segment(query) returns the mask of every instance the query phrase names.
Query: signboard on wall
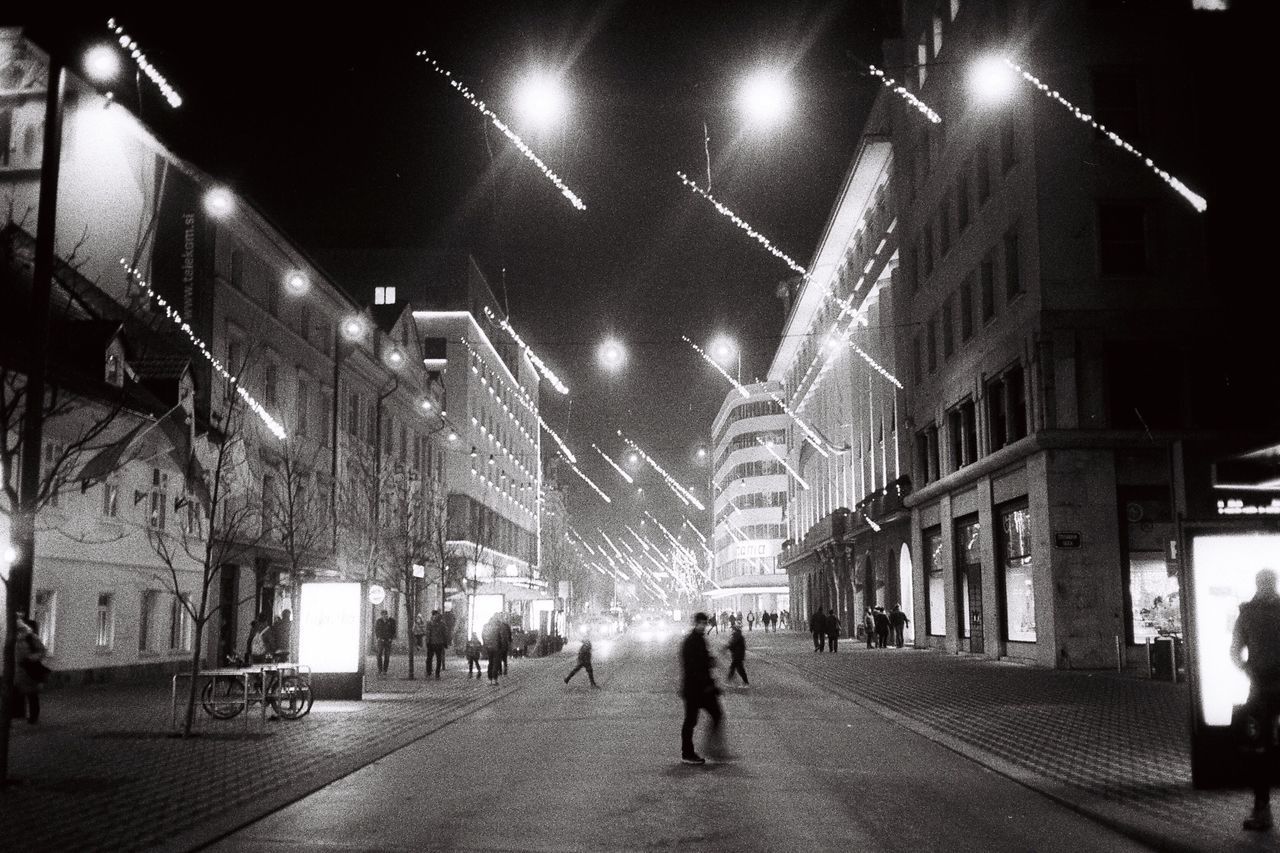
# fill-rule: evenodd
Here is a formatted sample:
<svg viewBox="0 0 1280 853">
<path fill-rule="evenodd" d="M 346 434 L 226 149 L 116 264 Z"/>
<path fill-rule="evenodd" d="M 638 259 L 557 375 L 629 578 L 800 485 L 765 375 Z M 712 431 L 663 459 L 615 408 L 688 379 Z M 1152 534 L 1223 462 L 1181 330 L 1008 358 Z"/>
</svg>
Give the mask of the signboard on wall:
<svg viewBox="0 0 1280 853">
<path fill-rule="evenodd" d="M 314 673 L 356 673 L 359 669 L 361 649 L 361 617 L 364 606 L 361 583 L 331 582 L 302 583 L 298 622 L 299 662 L 310 667 Z"/>
</svg>

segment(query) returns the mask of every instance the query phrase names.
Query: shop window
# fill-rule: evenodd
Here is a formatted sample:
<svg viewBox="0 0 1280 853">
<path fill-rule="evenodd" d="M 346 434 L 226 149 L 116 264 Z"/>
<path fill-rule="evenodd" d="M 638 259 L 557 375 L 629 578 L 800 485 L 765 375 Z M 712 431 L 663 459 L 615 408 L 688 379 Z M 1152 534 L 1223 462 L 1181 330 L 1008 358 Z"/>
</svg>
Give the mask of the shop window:
<svg viewBox="0 0 1280 853">
<path fill-rule="evenodd" d="M 960 292 L 960 336 L 962 342 L 967 342 L 973 336 L 973 314 L 974 306 L 973 293 L 975 285 L 972 272 L 962 284 Z"/>
<path fill-rule="evenodd" d="M 114 644 L 115 615 L 114 610 L 114 594 L 110 592 L 103 592 L 98 595 L 96 614 L 96 646 L 99 651 L 110 650 Z"/>
<path fill-rule="evenodd" d="M 1130 276 L 1141 275 L 1147 271 L 1146 243 L 1146 215 L 1142 205 L 1125 203 L 1101 203 L 1098 209 L 1098 232 L 1099 272 L 1105 276 Z"/>
<path fill-rule="evenodd" d="M 1020 366 L 1016 366 L 1002 376 L 988 383 L 986 391 L 990 446 L 989 450 L 993 452 L 1024 437 L 1027 433 L 1026 418 L 1025 389 L 1023 385 L 1023 372 Z"/>
<path fill-rule="evenodd" d="M 970 637 L 973 623 L 973 597 L 982 595 L 980 589 L 971 589 L 971 577 L 976 587 L 980 586 L 981 566 L 980 536 L 981 526 L 977 520 L 957 522 L 955 534 L 956 564 L 956 587 L 958 626 L 958 637 L 966 639 Z"/>
<path fill-rule="evenodd" d="M 945 599 L 942 554 L 943 542 L 941 528 L 934 528 L 924 532 L 923 539 L 925 564 L 926 620 L 926 631 L 929 636 L 946 636 L 946 604 Z"/>
<path fill-rule="evenodd" d="M 1018 642 L 1036 642 L 1036 628 L 1031 527 L 1031 516 L 1028 507 L 1020 507 L 1000 511 L 1001 533 L 999 547 L 1003 577 L 1003 591 L 1006 640 Z"/>
<path fill-rule="evenodd" d="M 35 590 L 33 597 L 33 605 L 29 621 L 33 622 L 40 640 L 45 646 L 48 654 L 55 654 L 55 648 L 57 611 L 57 594 L 55 590 Z"/>
<path fill-rule="evenodd" d="M 1019 239 L 1016 230 L 1011 230 L 1005 234 L 1003 242 L 1004 248 L 1004 266 L 1006 289 L 1006 301 L 1011 302 L 1025 291 L 1021 276 L 1019 246 Z"/>
<path fill-rule="evenodd" d="M 994 318 L 995 314 L 994 285 L 995 278 L 993 258 L 989 255 L 981 262 L 979 272 L 981 294 L 981 318 L 984 323 L 988 322 Z"/>
</svg>

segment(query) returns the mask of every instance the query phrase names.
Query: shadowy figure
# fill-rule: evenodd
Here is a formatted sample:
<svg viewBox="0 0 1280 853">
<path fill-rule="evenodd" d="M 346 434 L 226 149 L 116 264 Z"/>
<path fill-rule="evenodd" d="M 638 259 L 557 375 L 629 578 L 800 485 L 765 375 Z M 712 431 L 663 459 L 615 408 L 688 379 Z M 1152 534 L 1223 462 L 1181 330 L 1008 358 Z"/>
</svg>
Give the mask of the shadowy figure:
<svg viewBox="0 0 1280 853">
<path fill-rule="evenodd" d="M 396 620 L 388 615 L 388 611 L 384 609 L 381 613 L 380 618 L 376 620 L 374 628 L 375 637 L 377 642 L 377 665 L 379 674 L 386 674 L 389 670 L 392 642 L 397 634 L 397 625 Z"/>
<path fill-rule="evenodd" d="M 865 609 L 863 620 L 863 627 L 865 636 L 866 646 L 869 649 L 874 648 L 875 642 L 875 633 L 876 627 L 874 614 L 872 608 L 869 607 Z"/>
<path fill-rule="evenodd" d="M 445 651 L 449 643 L 449 632 L 447 624 L 438 610 L 433 610 L 430 618 L 425 627 L 425 634 L 427 653 L 426 677 L 431 677 L 433 660 L 435 666 L 434 673 L 436 680 L 440 679 L 445 662 Z"/>
<path fill-rule="evenodd" d="M 731 660 L 731 667 L 726 679 L 726 683 L 732 682 L 735 673 L 741 675 L 744 686 L 749 686 L 749 681 L 744 666 L 746 647 L 745 640 L 740 627 L 734 627 L 732 635 L 726 647 L 730 654 Z"/>
<path fill-rule="evenodd" d="M 810 620 L 810 628 L 812 635 L 814 651 L 820 653 L 824 651 L 824 643 L 826 630 L 825 623 L 825 615 L 820 607 L 813 614 Z"/>
<path fill-rule="evenodd" d="M 482 637 L 487 658 L 487 677 L 491 684 L 497 686 L 499 677 L 502 673 L 501 652 L 501 629 L 498 615 L 494 613 L 483 627 L 482 632 Z"/>
<path fill-rule="evenodd" d="M 23 617 L 19 616 L 16 621 L 14 653 L 14 678 L 13 719 L 25 716 L 29 725 L 38 723 L 41 710 L 39 692 L 50 671 L 43 662 L 47 650 L 34 629 Z"/>
<path fill-rule="evenodd" d="M 909 620 L 905 612 L 901 609 L 899 605 L 895 604 L 889 614 L 894 642 L 897 648 L 902 648 L 904 645 L 904 632 L 905 626 L 909 624 Z"/>
<path fill-rule="evenodd" d="M 1280 666 L 1280 596 L 1277 592 L 1277 575 L 1273 569 L 1261 569 L 1256 576 L 1256 594 L 1251 600 L 1240 605 L 1230 650 L 1232 661 L 1246 673 L 1250 682 L 1250 690 L 1243 710 L 1246 716 L 1246 729 L 1252 749 L 1251 773 L 1254 787 L 1254 804 L 1252 814 L 1242 823 L 1245 830 L 1262 831 L 1272 828 L 1273 821 L 1270 803 L 1272 773 L 1280 750 Z"/>
<path fill-rule="evenodd" d="M 594 678 L 592 662 L 592 646 L 589 639 L 584 639 L 578 651 L 576 665 L 563 680 L 567 685 L 577 672 L 584 669 L 587 673 L 591 687 L 599 687 Z"/>
<path fill-rule="evenodd" d="M 681 734 L 682 763 L 700 765 L 707 763 L 694 749 L 693 734 L 700 712 L 705 710 L 712 720 L 712 737 L 718 739 L 723 715 L 718 699 L 720 692 L 712 676 L 714 661 L 708 650 L 704 634 L 708 624 L 708 616 L 700 611 L 694 617 L 692 629 L 681 644 L 682 683 L 681 690 L 685 711 Z"/>
<path fill-rule="evenodd" d="M 877 647 L 882 649 L 887 648 L 891 624 L 890 619 L 883 606 L 876 606 L 873 611 Z"/>
<path fill-rule="evenodd" d="M 482 670 L 480 661 L 483 645 L 478 635 L 473 631 L 469 640 L 468 639 L 464 647 L 464 651 L 468 662 L 468 678 L 471 679 L 473 670 L 477 680 L 482 676 Z"/>
<path fill-rule="evenodd" d="M 834 610 L 829 608 L 824 618 L 824 624 L 828 645 L 828 651 L 835 654 L 838 650 L 838 644 L 840 633 L 841 623 Z"/>
</svg>

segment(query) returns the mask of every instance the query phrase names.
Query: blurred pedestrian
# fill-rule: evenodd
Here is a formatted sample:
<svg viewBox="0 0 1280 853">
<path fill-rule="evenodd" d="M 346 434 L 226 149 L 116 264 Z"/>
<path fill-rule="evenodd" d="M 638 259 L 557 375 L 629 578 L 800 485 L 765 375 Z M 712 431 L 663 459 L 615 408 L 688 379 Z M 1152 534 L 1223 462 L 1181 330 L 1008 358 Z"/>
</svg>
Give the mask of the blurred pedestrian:
<svg viewBox="0 0 1280 853">
<path fill-rule="evenodd" d="M 902 648 L 904 645 L 904 632 L 905 626 L 909 624 L 909 620 L 905 612 L 901 609 L 899 605 L 895 603 L 889 615 L 894 641 L 897 648 Z"/>
<path fill-rule="evenodd" d="M 876 606 L 873 611 L 873 619 L 875 626 L 877 647 L 882 649 L 887 648 L 891 624 L 889 617 L 883 606 Z"/>
<path fill-rule="evenodd" d="M 754 611 L 750 610 L 746 614 L 746 619 L 749 631 L 753 631 L 756 618 Z"/>
<path fill-rule="evenodd" d="M 723 713 L 718 698 L 720 692 L 714 681 L 711 671 L 715 664 L 708 650 L 704 634 L 709 623 L 706 613 L 698 612 L 694 617 L 692 629 L 681 644 L 682 685 L 681 690 L 685 711 L 681 734 L 682 763 L 700 765 L 707 763 L 694 749 L 693 735 L 700 713 L 705 710 L 712 720 L 712 737 L 718 741 Z"/>
<path fill-rule="evenodd" d="M 719 628 L 716 615 L 713 613 L 709 618 L 709 628 L 719 634 Z"/>
<path fill-rule="evenodd" d="M 589 679 L 590 686 L 594 688 L 598 686 L 594 678 L 592 662 L 592 646 L 589 639 L 584 639 L 578 651 L 576 665 L 564 679 L 564 683 L 568 684 L 575 674 L 579 671 L 585 669 Z"/>
<path fill-rule="evenodd" d="M 499 619 L 499 653 L 500 657 L 502 674 L 504 675 L 508 673 L 508 661 L 512 643 L 513 632 L 507 617 L 505 615 Z"/>
<path fill-rule="evenodd" d="M 392 643 L 397 633 L 397 621 L 388 615 L 388 611 L 383 609 L 379 618 L 375 622 L 374 630 L 377 650 L 377 664 L 379 674 L 386 674 L 389 670 Z"/>
<path fill-rule="evenodd" d="M 731 659 L 731 667 L 726 679 L 726 683 L 731 682 L 735 673 L 740 673 L 744 686 L 749 686 L 749 681 L 744 666 L 746 647 L 745 640 L 740 627 L 734 629 L 727 646 Z"/>
<path fill-rule="evenodd" d="M 1251 758 L 1254 793 L 1254 805 L 1251 815 L 1242 823 L 1245 830 L 1262 831 L 1270 829 L 1273 823 L 1270 801 L 1272 780 L 1280 749 L 1277 728 L 1280 724 L 1280 596 L 1277 592 L 1277 578 L 1275 570 L 1264 568 L 1255 575 L 1256 595 L 1240 605 L 1230 649 L 1231 659 L 1249 678 L 1250 688 L 1243 710 L 1246 717 L 1246 729 L 1252 752 Z"/>
<path fill-rule="evenodd" d="M 293 624 L 291 616 L 291 610 L 285 608 L 272 624 L 270 638 L 271 651 L 275 661 L 282 662 L 291 661 L 291 644 Z"/>
<path fill-rule="evenodd" d="M 420 610 L 414 617 L 413 636 L 416 649 L 423 649 L 427 631 L 427 622 Z M 434 614 L 439 611 L 433 611 Z"/>
<path fill-rule="evenodd" d="M 493 614 L 483 627 L 482 632 L 482 637 L 487 659 L 487 678 L 495 687 L 498 683 L 498 678 L 501 674 L 500 627 L 497 614 Z"/>
<path fill-rule="evenodd" d="M 51 670 L 43 663 L 47 649 L 31 625 L 21 615 L 17 618 L 14 651 L 14 695 L 11 710 L 14 719 L 25 716 L 29 725 L 38 723 L 40 712 L 39 693 Z"/>
<path fill-rule="evenodd" d="M 246 648 L 246 664 L 258 664 L 266 662 L 267 657 L 271 650 L 270 625 L 270 618 L 264 614 L 251 621 L 249 638 Z"/>
<path fill-rule="evenodd" d="M 824 651 L 824 644 L 826 631 L 825 618 L 822 608 L 818 608 L 813 614 L 810 620 L 810 626 L 815 652 L 820 653 Z"/>
<path fill-rule="evenodd" d="M 828 651 L 834 653 L 838 651 L 838 642 L 840 634 L 841 623 L 833 608 L 828 608 L 827 614 L 824 618 L 824 624 L 828 645 Z"/>
<path fill-rule="evenodd" d="M 474 670 L 476 680 L 480 678 L 482 674 L 482 670 L 480 662 L 483 645 L 478 635 L 474 631 L 465 644 L 464 650 L 468 663 L 468 676 L 469 680 Z"/>
<path fill-rule="evenodd" d="M 433 660 L 435 665 L 434 673 L 436 680 L 440 679 L 444 667 L 445 651 L 450 642 L 447 624 L 438 610 L 433 610 L 429 621 L 425 627 L 425 639 L 427 651 L 427 662 L 426 673 L 427 677 L 431 677 Z"/>
<path fill-rule="evenodd" d="M 863 626 L 865 634 L 866 646 L 869 649 L 874 648 L 875 640 L 875 617 L 872 609 L 869 606 L 865 611 L 863 619 Z"/>
</svg>

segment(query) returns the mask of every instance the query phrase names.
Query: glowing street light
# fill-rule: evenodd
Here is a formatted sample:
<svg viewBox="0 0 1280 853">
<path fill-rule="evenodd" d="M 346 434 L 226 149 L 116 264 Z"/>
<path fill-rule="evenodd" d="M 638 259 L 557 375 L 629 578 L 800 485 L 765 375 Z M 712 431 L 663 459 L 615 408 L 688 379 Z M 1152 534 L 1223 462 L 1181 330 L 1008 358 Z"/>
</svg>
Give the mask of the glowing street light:
<svg viewBox="0 0 1280 853">
<path fill-rule="evenodd" d="M 393 347 L 386 350 L 383 356 L 383 360 L 387 367 L 393 370 L 398 370 L 404 365 L 406 358 L 403 351 L 397 347 Z"/>
<path fill-rule="evenodd" d="M 790 111 L 793 98 L 792 90 L 781 73 L 774 71 L 758 71 L 749 76 L 740 86 L 738 94 L 738 104 L 745 116 L 754 124 L 765 126 L 775 125 L 782 121 Z"/>
<path fill-rule="evenodd" d="M 630 465 L 635 465 L 639 463 L 639 455 L 635 452 L 631 452 L 628 456 L 627 460 Z"/>
<path fill-rule="evenodd" d="M 286 275 L 284 283 L 287 291 L 294 296 L 299 296 L 304 295 L 310 290 L 310 279 L 305 273 L 299 270 L 293 270 Z"/>
<path fill-rule="evenodd" d="M 112 45 L 100 44 L 88 50 L 85 56 L 85 69 L 90 78 L 96 82 L 102 84 L 113 82 L 118 78 L 121 66 L 119 53 Z"/>
<path fill-rule="evenodd" d="M 204 194 L 203 204 L 207 213 L 217 219 L 223 219 L 233 213 L 235 208 L 235 201 L 231 192 L 226 187 L 216 186 L 211 188 Z"/>
<path fill-rule="evenodd" d="M 975 61 L 968 71 L 968 84 L 971 91 L 979 101 L 989 104 L 998 104 L 1007 101 L 1011 95 L 1017 83 L 1013 70 L 998 56 L 984 56 Z"/>
<path fill-rule="evenodd" d="M 597 351 L 598 359 L 603 367 L 611 371 L 616 371 L 626 362 L 626 351 L 622 344 L 613 338 L 602 343 Z"/>
<path fill-rule="evenodd" d="M 527 120 L 541 127 L 552 126 L 559 122 L 568 112 L 568 95 L 562 83 L 554 77 L 546 74 L 532 74 L 522 80 L 516 92 L 515 103 L 517 111 Z"/>
<path fill-rule="evenodd" d="M 351 342 L 355 342 L 363 339 L 366 333 L 367 327 L 363 318 L 358 316 L 351 316 L 340 322 L 340 332 L 347 341 Z"/>
</svg>

